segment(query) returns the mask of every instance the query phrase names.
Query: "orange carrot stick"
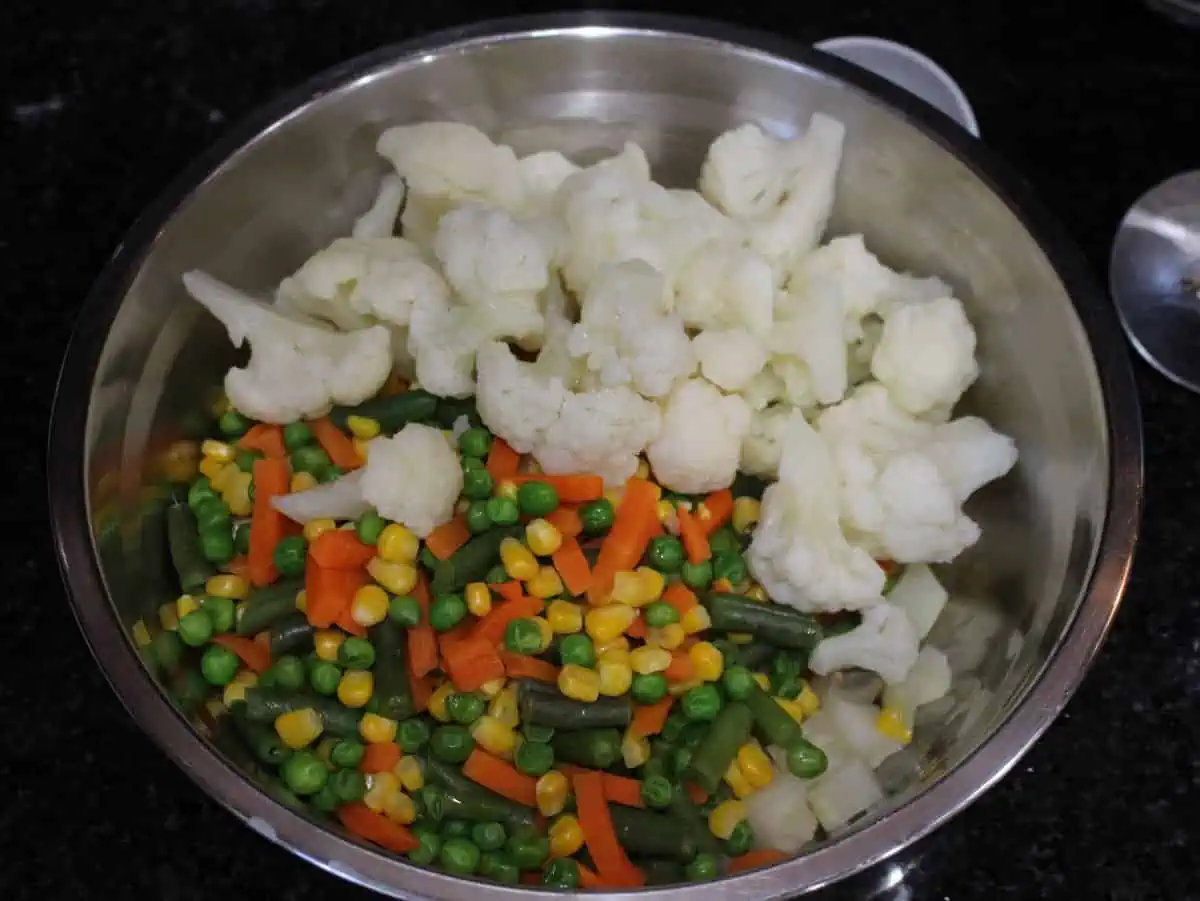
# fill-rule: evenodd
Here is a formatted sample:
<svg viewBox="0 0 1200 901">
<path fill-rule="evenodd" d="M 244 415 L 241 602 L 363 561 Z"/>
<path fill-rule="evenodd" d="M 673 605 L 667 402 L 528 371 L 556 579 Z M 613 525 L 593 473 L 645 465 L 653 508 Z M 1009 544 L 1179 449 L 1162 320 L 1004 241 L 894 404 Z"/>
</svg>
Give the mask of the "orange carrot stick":
<svg viewBox="0 0 1200 901">
<path fill-rule="evenodd" d="M 644 619 L 639 613 L 627 629 L 625 634 L 632 638 L 645 639 L 647 632 L 647 627 Z"/>
<path fill-rule="evenodd" d="M 578 866 L 580 888 L 587 889 L 593 889 L 605 887 L 603 880 L 592 870 L 580 863 Z"/>
<path fill-rule="evenodd" d="M 555 526 L 565 538 L 575 538 L 583 532 L 582 520 L 577 508 L 572 506 L 561 506 L 545 517 L 550 524 Z"/>
<path fill-rule="evenodd" d="M 682 617 L 691 609 L 699 604 L 698 598 L 693 591 L 681 582 L 675 582 L 668 585 L 662 596 L 662 600 L 674 607 Z"/>
<path fill-rule="evenodd" d="M 703 563 L 710 558 L 711 552 L 707 536 L 699 522 L 692 513 L 680 504 L 677 508 L 680 534 L 689 562 L 693 564 Z"/>
<path fill-rule="evenodd" d="M 427 579 L 422 574 L 413 593 L 421 608 L 421 623 L 407 630 L 407 647 L 411 672 L 416 677 L 423 677 L 438 667 L 438 645 L 436 635 L 429 623 L 429 615 L 430 603 Z"/>
<path fill-rule="evenodd" d="M 469 635 L 460 640 L 448 645 L 443 645 L 442 654 L 445 670 L 455 688 L 461 692 L 475 691 L 488 682 L 506 677 L 505 666 L 498 654 L 493 642 L 483 637 L 475 635 Z"/>
<path fill-rule="evenodd" d="M 604 489 L 604 482 L 601 476 L 590 474 L 519 474 L 509 478 L 519 485 L 526 482 L 537 481 L 543 482 L 553 487 L 562 503 L 582 503 L 602 498 Z"/>
<path fill-rule="evenodd" d="M 233 652 L 253 671 L 261 674 L 271 665 L 269 647 L 250 639 L 229 634 L 218 634 L 211 637 L 211 642 L 224 647 Z"/>
<path fill-rule="evenodd" d="M 672 661 L 664 672 L 664 676 L 668 681 L 677 683 L 691 681 L 694 676 L 694 667 L 687 653 L 674 652 L 672 656 Z"/>
<path fill-rule="evenodd" d="M 519 600 L 525 596 L 520 582 L 514 580 L 511 580 L 489 586 L 494 589 L 496 593 L 506 600 L 511 601 Z"/>
<path fill-rule="evenodd" d="M 508 624 L 515 619 L 536 616 L 541 612 L 544 606 L 543 600 L 529 596 L 524 596 L 495 607 L 477 622 L 474 629 L 476 635 L 485 638 L 494 645 L 502 641 Z"/>
<path fill-rule="evenodd" d="M 341 629 L 351 635 L 357 637 L 365 637 L 367 633 L 367 629 L 353 620 L 352 615 L 352 594 L 351 599 L 351 603 L 344 606 L 335 623 Z M 355 591 L 367 583 L 367 579 L 364 575 L 355 589 Z"/>
<path fill-rule="evenodd" d="M 661 733 L 674 700 L 670 695 L 653 704 L 636 706 L 631 725 L 632 730 L 642 736 L 656 735 Z"/>
<path fill-rule="evenodd" d="M 587 848 L 601 878 L 615 885 L 628 886 L 639 886 L 644 884 L 644 877 L 628 858 L 616 835 L 607 803 L 603 775 L 598 772 L 583 772 L 574 774 L 572 782 L 576 799 L 578 819 L 583 831 Z"/>
<path fill-rule="evenodd" d="M 605 797 L 610 802 L 633 807 L 645 807 L 641 794 L 641 781 L 606 772 L 603 777 Z"/>
<path fill-rule="evenodd" d="M 360 569 L 376 556 L 376 548 L 362 542 L 355 532 L 341 529 L 334 529 L 323 533 L 309 547 L 308 554 L 319 566 L 329 569 Z"/>
<path fill-rule="evenodd" d="M 499 437 L 495 437 L 492 442 L 486 462 L 486 469 L 493 479 L 497 481 L 510 478 L 518 474 L 520 455 Z"/>
<path fill-rule="evenodd" d="M 509 678 L 528 678 L 553 684 L 557 682 L 559 671 L 557 667 L 546 661 L 501 649 L 499 654 Z"/>
<path fill-rule="evenodd" d="M 710 535 L 727 522 L 732 516 L 734 500 L 731 490 L 723 489 L 712 493 L 705 499 L 704 506 L 709 515 L 705 518 L 699 520 L 701 527 L 705 534 Z"/>
<path fill-rule="evenodd" d="M 463 766 L 463 775 L 480 785 L 512 801 L 530 807 L 536 807 L 536 779 L 521 772 L 508 763 L 476 747 Z"/>
<path fill-rule="evenodd" d="M 561 546 L 552 554 L 552 561 L 568 591 L 575 596 L 583 595 L 591 585 L 592 575 L 587 559 L 575 538 L 564 537 Z"/>
<path fill-rule="evenodd" d="M 326 417 L 308 422 L 319 445 L 326 453 L 333 464 L 347 471 L 360 467 L 363 463 L 351 439 Z"/>
<path fill-rule="evenodd" d="M 588 591 L 589 601 L 594 604 L 604 603 L 611 591 L 613 578 L 616 572 L 634 569 L 642 556 L 655 528 L 660 526 L 656 509 L 660 491 L 658 487 L 645 480 L 634 478 L 628 481 L 611 530 L 604 540 L 595 566 L 592 571 L 592 583 Z"/>
<path fill-rule="evenodd" d="M 396 741 L 367 744 L 359 768 L 363 773 L 378 773 L 392 770 L 402 757 L 401 750 Z"/>
<path fill-rule="evenodd" d="M 435 528 L 425 539 L 426 547 L 440 560 L 448 559 L 471 538 L 463 516 L 457 516 L 447 522 Z"/>
<path fill-rule="evenodd" d="M 728 873 L 732 874 L 771 865 L 788 859 L 788 855 L 775 849 L 767 849 L 753 850 L 728 860 Z"/>
<path fill-rule="evenodd" d="M 349 832 L 395 853 L 403 854 L 418 848 L 420 843 L 407 828 L 372 811 L 362 801 L 340 806 L 337 811 L 339 820 Z"/>
<path fill-rule="evenodd" d="M 367 582 L 366 574 L 361 570 L 333 569 L 322 567 L 310 558 L 307 562 L 305 574 L 306 614 L 310 624 L 317 628 L 328 628 L 340 620 L 351 604 L 354 593 Z"/>
<path fill-rule="evenodd" d="M 257 459 L 253 466 L 253 478 L 255 490 L 251 522 L 250 546 L 247 563 L 247 570 L 251 583 L 261 588 L 277 579 L 279 574 L 274 562 L 275 547 L 285 534 L 285 517 L 271 503 L 272 498 L 288 493 L 290 470 L 287 459 Z"/>
<path fill-rule="evenodd" d="M 252 426 L 238 441 L 238 446 L 243 449 L 257 451 L 272 459 L 283 459 L 287 457 L 286 447 L 283 440 L 282 429 L 277 425 L 262 423 Z"/>
<path fill-rule="evenodd" d="M 434 690 L 431 678 L 427 676 L 416 676 L 412 674 L 410 666 L 410 684 L 415 710 L 420 713 L 428 709 L 428 704 Z"/>
</svg>

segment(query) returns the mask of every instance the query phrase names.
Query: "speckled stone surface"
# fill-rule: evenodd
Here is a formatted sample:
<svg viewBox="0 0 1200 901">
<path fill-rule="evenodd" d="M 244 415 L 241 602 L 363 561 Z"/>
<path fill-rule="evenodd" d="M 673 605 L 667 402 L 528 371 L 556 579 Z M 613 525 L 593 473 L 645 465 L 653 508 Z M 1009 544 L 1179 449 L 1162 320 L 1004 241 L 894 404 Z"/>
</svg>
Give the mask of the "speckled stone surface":
<svg viewBox="0 0 1200 901">
<path fill-rule="evenodd" d="M 266 843 L 205 796 L 142 735 L 122 710 L 89 656 L 65 601 L 51 553 L 43 499 L 42 440 L 59 359 L 81 297 L 137 212 L 190 158 L 240 115 L 297 81 L 346 58 L 425 30 L 518 10 L 518 4 L 343 2 L 335 0 L 99 0 L 87 5 L 11 0 L 0 4 L 0 90 L 3 94 L 3 165 L 0 169 L 0 282 L 5 304 L 5 434 L 0 453 L 8 491 L 0 510 L 16 536 L 6 541 L 0 636 L 0 717 L 7 726 L 0 740 L 0 898 L 89 898 L 101 892 L 123 899 L 363 899 L 372 897 Z M 1189 806 L 1200 798 L 1195 754 L 1200 738 L 1200 571 L 1196 557 L 1200 510 L 1195 444 L 1200 438 L 1200 401 L 1137 364 L 1146 424 L 1148 496 L 1141 549 L 1124 606 L 1098 663 L 1064 715 L 1010 776 L 951 824 L 918 846 L 915 863 L 889 897 L 923 899 L 1200 899 L 1200 880 L 1184 827 Z M 1104 9 L 1090 2 L 936 4 L 933 0 L 781 3 L 766 0 L 740 21 L 805 41 L 854 32 L 897 38 L 931 55 L 956 77 L 975 106 L 986 141 L 1020 170 L 1076 237 L 1101 275 L 1118 216 L 1141 191 L 1170 174 L 1196 165 L 1195 144 L 1183 140 L 1200 91 L 1200 37 L 1155 15 L 1133 0 Z"/>
</svg>

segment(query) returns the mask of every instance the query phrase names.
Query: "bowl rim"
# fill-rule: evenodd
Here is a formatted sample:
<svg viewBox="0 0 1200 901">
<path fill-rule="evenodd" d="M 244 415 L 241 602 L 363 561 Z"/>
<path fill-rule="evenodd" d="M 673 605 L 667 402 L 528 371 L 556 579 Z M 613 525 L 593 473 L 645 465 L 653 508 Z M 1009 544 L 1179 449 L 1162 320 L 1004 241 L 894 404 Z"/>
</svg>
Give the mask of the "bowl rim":
<svg viewBox="0 0 1200 901">
<path fill-rule="evenodd" d="M 538 37 L 583 38 L 594 35 L 637 35 L 702 41 L 814 70 L 871 96 L 963 161 L 1020 220 L 1061 279 L 1089 341 L 1101 389 L 1109 440 L 1109 498 L 1094 560 L 1071 622 L 1022 697 L 986 741 L 956 767 L 908 803 L 825 846 L 782 863 L 708 883 L 601 893 L 597 897 L 623 901 L 683 892 L 690 901 L 715 901 L 730 891 L 746 897 L 776 898 L 821 888 L 882 862 L 951 819 L 1004 777 L 1054 721 L 1081 682 L 1111 626 L 1128 579 L 1140 522 L 1143 494 L 1141 415 L 1132 369 L 1115 311 L 1063 226 L 1036 198 L 1027 182 L 950 117 L 883 78 L 804 43 L 713 19 L 673 15 L 593 11 L 497 17 L 389 44 L 324 70 L 254 109 L 200 153 L 143 209 L 94 283 L 81 308 L 58 376 L 47 444 L 47 480 L 55 553 L 75 618 L 105 678 L 141 729 L 205 792 L 263 836 L 329 872 L 389 895 L 467 901 L 479 888 L 513 900 L 541 888 L 503 886 L 422 869 L 330 830 L 273 800 L 197 734 L 145 672 L 132 643 L 114 615 L 87 519 L 86 465 L 78 438 L 86 432 L 93 377 L 115 313 L 163 226 L 183 203 L 242 149 L 325 94 L 425 53 L 444 53 L 483 43 Z"/>
</svg>

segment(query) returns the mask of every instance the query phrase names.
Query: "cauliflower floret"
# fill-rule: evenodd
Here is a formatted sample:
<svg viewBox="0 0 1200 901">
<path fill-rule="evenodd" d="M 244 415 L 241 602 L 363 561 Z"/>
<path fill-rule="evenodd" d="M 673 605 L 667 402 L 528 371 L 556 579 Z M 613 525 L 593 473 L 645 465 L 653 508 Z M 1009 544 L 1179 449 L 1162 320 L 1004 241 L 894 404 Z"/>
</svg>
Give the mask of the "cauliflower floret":
<svg viewBox="0 0 1200 901">
<path fill-rule="evenodd" d="M 736 476 L 742 440 L 750 428 L 750 412 L 744 401 L 736 395 L 725 395 L 704 379 L 694 378 L 680 384 L 666 400 L 661 433 L 646 449 L 647 457 L 659 482 L 672 490 L 687 493 L 704 493 L 728 487 Z"/>
<path fill-rule="evenodd" d="M 804 417 L 802 411 L 789 405 L 778 405 L 752 413 L 750 428 L 742 443 L 740 468 L 747 473 L 770 480 L 777 479 L 782 453 L 782 444 L 790 418 L 794 416 Z"/>
<path fill-rule="evenodd" d="M 687 327 L 697 329 L 725 327 L 742 327 L 755 336 L 763 338 L 770 333 L 774 311 L 775 293 L 774 274 L 768 262 L 744 246 L 726 241 L 710 241 L 694 252 L 676 275 L 675 284 L 674 310 L 682 317 Z"/>
<path fill-rule="evenodd" d="M 729 215 L 741 219 L 754 219 L 766 216 L 779 205 L 788 186 L 790 174 L 790 162 L 785 153 L 783 143 L 765 134 L 756 124 L 746 124 L 725 132 L 711 144 L 701 170 L 700 190 L 709 201 Z"/>
<path fill-rule="evenodd" d="M 839 522 L 839 484 L 832 454 L 824 439 L 800 416 L 790 416 L 783 435 L 779 480 L 768 488 L 763 497 L 760 519 L 746 557 L 752 573 L 774 599 L 806 612 L 825 612 L 864 607 L 880 601 L 885 579 L 884 572 L 865 550 L 850 545 Z"/>
<path fill-rule="evenodd" d="M 513 209 L 521 202 L 522 186 L 516 155 L 510 147 L 496 144 L 476 127 L 457 122 L 431 122 L 413 125 L 392 127 L 384 131 L 377 140 L 376 151 L 389 160 L 406 181 L 411 192 L 419 198 L 435 198 L 452 201 L 473 200 Z"/>
<path fill-rule="evenodd" d="M 808 804 L 809 780 L 802 780 L 783 768 L 778 768 L 770 783 L 752 794 L 747 800 L 747 818 L 759 843 L 787 854 L 796 854 L 815 837 L 818 823 Z"/>
<path fill-rule="evenodd" d="M 463 487 L 463 474 L 457 455 L 441 431 L 425 425 L 410 423 L 394 436 L 373 439 L 368 446 L 367 462 L 360 482 L 363 498 L 384 517 L 402 524 L 423 539 L 438 526 L 452 518 L 455 504 Z"/>
<path fill-rule="evenodd" d="M 552 203 L 555 194 L 567 178 L 580 170 L 577 166 L 560 153 L 553 151 L 543 151 L 521 158 L 518 162 L 518 172 L 524 191 L 522 211 L 534 215 L 548 211 Z"/>
<path fill-rule="evenodd" d="M 757 374 L 750 380 L 740 393 L 752 411 L 761 411 L 772 405 L 786 400 L 786 386 L 782 379 L 768 367 Z"/>
<path fill-rule="evenodd" d="M 825 638 L 817 644 L 809 660 L 810 669 L 821 676 L 846 668 L 855 667 L 878 673 L 888 685 L 902 682 L 917 659 L 919 651 L 917 633 L 902 609 L 886 602 L 881 602 L 867 608 L 862 612 L 862 622 L 854 629 L 843 634 Z"/>
<path fill-rule="evenodd" d="M 702 375 L 724 391 L 736 392 L 745 388 L 753 377 L 761 371 L 767 360 L 767 353 L 764 344 L 744 328 L 708 329 L 692 340 L 692 349 L 699 364 Z"/>
<path fill-rule="evenodd" d="M 996 431 L 980 417 L 968 416 L 935 427 L 923 448 L 935 461 L 957 497 L 963 501 L 984 485 L 1001 477 L 1014 466 L 1018 455 L 1015 444 L 1011 438 Z"/>
<path fill-rule="evenodd" d="M 252 353 L 245 368 L 232 368 L 225 377 L 225 390 L 235 408 L 253 419 L 279 424 L 325 415 L 333 404 L 355 405 L 374 395 L 384 384 L 392 368 L 390 334 L 383 325 L 345 333 L 334 332 L 320 324 L 281 312 L 248 296 L 202 272 L 193 270 L 183 274 L 183 284 L 189 293 L 223 323 L 235 347 L 249 341 Z"/>
<path fill-rule="evenodd" d="M 943 297 L 929 302 L 907 304 L 896 308 L 886 319 L 879 342 L 872 357 L 871 372 L 888 389 L 899 407 L 919 416 L 937 407 L 951 408 L 974 381 L 979 373 L 975 358 L 976 337 L 961 303 L 952 297 Z"/>
<path fill-rule="evenodd" d="M 398 233 L 408 191 L 406 183 L 400 176 L 390 172 L 381 179 L 376 198 L 371 207 L 357 219 L 352 229 L 352 237 L 358 239 L 371 239 L 392 237 Z"/>
<path fill-rule="evenodd" d="M 790 402 L 799 406 L 810 406 L 814 403 L 831 404 L 841 400 L 848 387 L 848 366 L 847 347 L 843 335 L 843 311 L 839 298 L 828 293 L 816 293 L 803 297 L 781 292 L 776 301 L 776 319 L 770 338 L 771 368 L 784 382 L 787 397 Z"/>
<path fill-rule="evenodd" d="M 696 367 L 690 341 L 678 316 L 661 312 L 662 279 L 660 274 L 645 262 L 634 260 L 601 267 L 583 299 L 581 321 L 572 329 L 567 346 L 572 356 L 584 359 L 601 387 L 630 386 L 646 397 L 664 397 L 678 380 L 689 375 Z"/>
</svg>

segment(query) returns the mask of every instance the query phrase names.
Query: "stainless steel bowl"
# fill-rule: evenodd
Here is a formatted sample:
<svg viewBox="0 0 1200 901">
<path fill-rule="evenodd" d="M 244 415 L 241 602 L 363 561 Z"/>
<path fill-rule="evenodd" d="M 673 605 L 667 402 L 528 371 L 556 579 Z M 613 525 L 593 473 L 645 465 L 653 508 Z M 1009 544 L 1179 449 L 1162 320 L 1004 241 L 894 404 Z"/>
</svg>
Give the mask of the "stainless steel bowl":
<svg viewBox="0 0 1200 901">
<path fill-rule="evenodd" d="M 872 75 L 812 49 L 710 23 L 651 17 L 569 15 L 491 23 L 381 50 L 322 75 L 255 113 L 197 160 L 136 223 L 86 302 L 61 374 L 51 432 L 49 479 L 59 559 L 81 627 L 112 686 L 142 728 L 209 794 L 262 834 L 323 868 L 395 896 L 453 899 L 517 896 L 530 890 L 488 885 L 414 867 L 323 827 L 275 802 L 187 723 L 143 666 L 129 637 L 131 625 L 174 594 L 164 564 L 159 454 L 186 431 L 231 357 L 223 333 L 184 296 L 179 274 L 195 266 L 247 289 L 267 288 L 338 234 L 368 205 L 381 168 L 372 145 L 386 124 L 448 118 L 470 121 L 521 151 L 554 148 L 588 161 L 631 140 L 641 143 L 668 182 L 693 183 L 706 146 L 723 129 L 753 119 L 781 137 L 796 133 L 817 109 L 840 118 L 848 132 L 832 232 L 862 231 L 886 263 L 948 278 L 966 302 L 979 333 L 982 374 L 967 403 L 1017 440 L 1022 456 L 1015 472 L 972 500 L 972 512 L 984 522 L 984 540 L 945 573 L 958 599 L 958 618 L 941 629 L 955 665 L 955 692 L 919 729 L 913 747 L 885 762 L 891 796 L 885 805 L 797 860 L 718 882 L 669 890 L 688 901 L 722 897 L 779 898 L 829 884 L 881 860 L 948 820 L 1000 778 L 1051 723 L 1082 679 L 1117 609 L 1131 562 L 1142 494 L 1139 410 L 1122 337 L 1112 310 L 1060 229 L 1016 178 L 952 121 Z M 991 631 L 960 631 L 964 611 Z"/>
</svg>

